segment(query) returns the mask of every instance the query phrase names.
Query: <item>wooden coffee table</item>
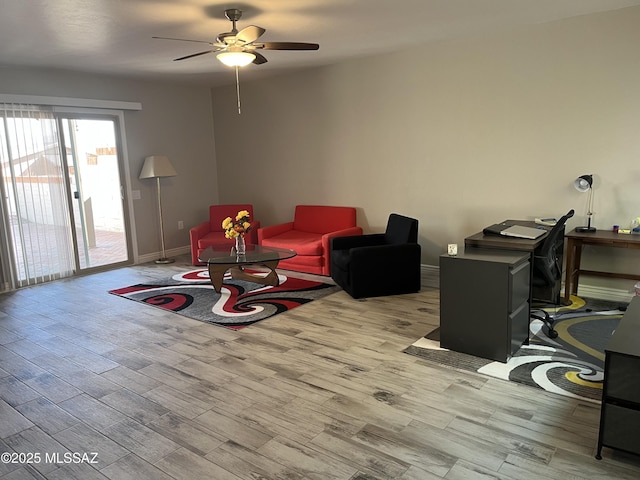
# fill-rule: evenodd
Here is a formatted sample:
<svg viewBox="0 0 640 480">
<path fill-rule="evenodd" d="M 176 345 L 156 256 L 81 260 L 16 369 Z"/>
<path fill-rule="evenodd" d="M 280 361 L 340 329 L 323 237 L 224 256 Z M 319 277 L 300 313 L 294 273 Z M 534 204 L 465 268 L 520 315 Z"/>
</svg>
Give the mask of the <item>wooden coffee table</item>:
<svg viewBox="0 0 640 480">
<path fill-rule="evenodd" d="M 242 255 L 237 255 L 234 247 L 226 244 L 209 247 L 198 256 L 200 261 L 207 264 L 211 283 L 217 293 L 221 292 L 224 274 L 229 270 L 232 278 L 249 281 L 265 285 L 279 286 L 279 278 L 275 270 L 280 260 L 291 258 L 298 254 L 293 250 L 246 244 L 246 253 Z M 243 268 L 248 265 L 256 265 L 266 267 L 270 272 L 265 276 L 249 273 Z"/>
</svg>

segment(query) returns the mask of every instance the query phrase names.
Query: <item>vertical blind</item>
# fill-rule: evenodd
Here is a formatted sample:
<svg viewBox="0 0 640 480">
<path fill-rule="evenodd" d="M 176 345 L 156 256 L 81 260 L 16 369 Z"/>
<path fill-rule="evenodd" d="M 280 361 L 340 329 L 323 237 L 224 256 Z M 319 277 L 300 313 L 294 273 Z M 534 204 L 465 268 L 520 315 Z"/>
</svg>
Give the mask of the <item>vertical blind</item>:
<svg viewBox="0 0 640 480">
<path fill-rule="evenodd" d="M 0 262 L 4 267 L 5 279 L 13 288 L 40 283 L 72 275 L 75 264 L 71 220 L 67 190 L 69 170 L 63 158 L 57 122 L 52 112 L 45 107 L 0 102 L 0 120 L 2 124 L 0 134 L 0 185 L 1 191 L 0 205 L 2 209 L 0 219 L 3 236 L 0 246 Z"/>
</svg>

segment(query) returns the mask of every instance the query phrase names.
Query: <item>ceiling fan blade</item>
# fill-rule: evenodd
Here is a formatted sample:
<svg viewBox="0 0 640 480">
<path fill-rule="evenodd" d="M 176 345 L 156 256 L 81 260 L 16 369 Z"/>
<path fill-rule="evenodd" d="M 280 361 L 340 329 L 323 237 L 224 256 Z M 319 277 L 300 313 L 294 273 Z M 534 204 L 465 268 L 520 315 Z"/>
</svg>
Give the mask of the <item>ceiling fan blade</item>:
<svg viewBox="0 0 640 480">
<path fill-rule="evenodd" d="M 319 50 L 319 45 L 315 43 L 291 42 L 266 42 L 259 44 L 255 44 L 255 47 L 258 48 L 268 50 Z"/>
<path fill-rule="evenodd" d="M 207 41 L 184 39 L 179 38 L 165 37 L 154 36 L 151 38 L 156 39 L 172 40 L 177 41 L 184 41 L 188 42 L 203 43 L 213 45 L 213 43 Z"/>
<path fill-rule="evenodd" d="M 240 40 L 246 44 L 251 43 L 258 39 L 262 35 L 267 31 L 264 28 L 252 25 L 244 28 L 238 32 L 236 36 L 237 40 Z"/>
<path fill-rule="evenodd" d="M 173 61 L 178 61 L 187 59 L 202 55 L 215 52 L 218 50 L 209 50 L 205 51 L 189 55 L 174 59 Z"/>
<path fill-rule="evenodd" d="M 268 59 L 261 54 L 255 51 L 251 51 L 255 56 L 256 57 L 253 61 L 252 63 L 258 65 L 262 64 L 267 63 Z"/>
</svg>

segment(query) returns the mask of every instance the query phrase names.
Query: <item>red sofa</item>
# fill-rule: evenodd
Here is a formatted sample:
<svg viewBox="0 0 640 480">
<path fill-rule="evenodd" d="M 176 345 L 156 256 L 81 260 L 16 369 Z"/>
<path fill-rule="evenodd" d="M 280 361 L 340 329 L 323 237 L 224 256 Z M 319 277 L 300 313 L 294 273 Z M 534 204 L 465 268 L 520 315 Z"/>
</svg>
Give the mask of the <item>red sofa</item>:
<svg viewBox="0 0 640 480">
<path fill-rule="evenodd" d="M 194 265 L 204 265 L 198 259 L 199 254 L 209 246 L 223 244 L 229 244 L 230 248 L 236 240 L 226 238 L 224 230 L 222 227 L 222 221 L 228 217 L 235 218 L 239 211 L 246 210 L 249 212 L 252 226 L 245 238 L 248 244 L 258 244 L 257 233 L 260 226 L 260 222 L 254 219 L 253 208 L 251 204 L 229 204 L 225 205 L 213 205 L 209 207 L 209 220 L 193 227 L 190 230 L 190 236 L 192 263 Z"/>
<path fill-rule="evenodd" d="M 258 229 L 258 241 L 260 245 L 291 249 L 297 252 L 297 256 L 280 262 L 278 268 L 327 276 L 330 276 L 330 242 L 333 237 L 358 235 L 362 235 L 362 228 L 356 225 L 356 209 L 352 207 L 307 205 L 299 205 L 295 207 L 294 221 L 286 223 L 264 227 Z"/>
</svg>

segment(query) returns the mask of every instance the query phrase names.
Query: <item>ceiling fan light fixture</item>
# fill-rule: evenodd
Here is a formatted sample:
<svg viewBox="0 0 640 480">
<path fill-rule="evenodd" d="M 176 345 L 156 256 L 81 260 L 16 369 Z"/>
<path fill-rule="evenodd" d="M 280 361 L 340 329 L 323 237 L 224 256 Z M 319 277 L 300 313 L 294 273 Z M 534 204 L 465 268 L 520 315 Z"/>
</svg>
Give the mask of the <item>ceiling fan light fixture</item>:
<svg viewBox="0 0 640 480">
<path fill-rule="evenodd" d="M 217 58 L 224 64 L 231 67 L 243 67 L 253 62 L 256 57 L 253 53 L 241 51 L 228 51 L 226 52 L 222 52 L 217 54 Z"/>
</svg>

